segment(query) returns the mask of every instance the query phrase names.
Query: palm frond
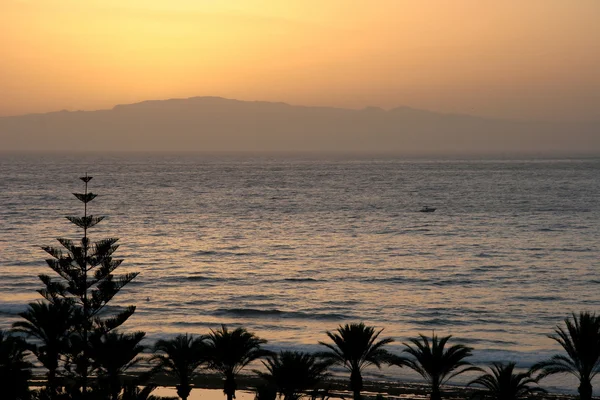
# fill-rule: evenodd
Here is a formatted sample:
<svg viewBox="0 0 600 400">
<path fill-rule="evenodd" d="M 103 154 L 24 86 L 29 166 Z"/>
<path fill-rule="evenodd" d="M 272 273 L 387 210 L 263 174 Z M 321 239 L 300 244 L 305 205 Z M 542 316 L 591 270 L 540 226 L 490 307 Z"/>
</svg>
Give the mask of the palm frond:
<svg viewBox="0 0 600 400">
<path fill-rule="evenodd" d="M 545 390 L 537 386 L 530 386 L 537 384 L 537 379 L 531 378 L 531 371 L 523 373 L 514 373 L 515 365 L 515 362 L 506 364 L 498 363 L 493 363 L 490 368 L 490 372 L 485 373 L 468 383 L 468 386 L 475 385 L 484 387 L 474 393 L 480 394 L 493 400 L 516 400 L 525 398 L 535 393 L 544 393 Z"/>
<path fill-rule="evenodd" d="M 561 345 L 566 354 L 554 355 L 549 359 L 535 364 L 532 368 L 533 371 L 540 371 L 539 375 L 539 379 L 543 378 L 549 375 L 560 373 L 568 373 L 574 375 L 582 382 L 591 382 L 591 379 L 599 372 L 600 364 L 600 316 L 587 312 L 582 312 L 578 315 L 573 313 L 571 317 L 564 320 L 564 327 L 558 325 L 553 334 L 548 336 Z"/>
<path fill-rule="evenodd" d="M 394 356 L 385 349 L 383 347 L 394 341 L 392 338 L 378 339 L 383 330 L 376 331 L 374 327 L 366 326 L 363 322 L 357 323 L 341 325 L 333 332 L 327 331 L 326 334 L 331 342 L 319 342 L 319 344 L 330 350 L 317 353 L 318 357 L 327 361 L 341 366 L 350 372 L 350 389 L 357 395 L 362 389 L 362 380 L 361 371 L 368 366 L 372 365 L 379 368 L 384 364 L 393 364 Z"/>
<path fill-rule="evenodd" d="M 418 338 L 410 338 L 408 343 L 403 343 L 405 347 L 404 352 L 413 357 L 402 360 L 402 364 L 414 370 L 433 386 L 433 390 L 437 390 L 439 386 L 446 383 L 451 379 L 463 373 L 480 369 L 473 366 L 466 360 L 471 354 L 472 348 L 459 344 L 447 347 L 448 342 L 452 336 L 439 337 L 433 332 L 431 339 L 421 333 Z"/>
</svg>

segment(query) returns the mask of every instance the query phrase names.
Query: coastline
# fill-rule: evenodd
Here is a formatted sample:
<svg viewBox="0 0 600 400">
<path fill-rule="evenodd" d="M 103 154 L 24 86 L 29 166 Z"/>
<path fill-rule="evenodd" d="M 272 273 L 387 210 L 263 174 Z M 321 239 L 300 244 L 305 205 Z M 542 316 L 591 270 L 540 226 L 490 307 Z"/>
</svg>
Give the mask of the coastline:
<svg viewBox="0 0 600 400">
<path fill-rule="evenodd" d="M 365 380 L 363 393 L 364 399 L 375 399 L 379 394 L 388 399 L 417 400 L 424 400 L 429 399 L 429 387 L 425 383 L 413 382 L 400 382 Z M 201 374 L 192 381 L 193 388 L 192 393 L 197 392 L 195 397 L 205 400 L 214 400 L 226 398 L 222 391 L 223 382 L 221 377 L 216 374 Z M 327 389 L 327 394 L 325 398 L 352 399 L 352 394 L 348 389 L 348 381 L 338 377 L 332 377 L 320 385 L 318 389 Z M 238 392 L 242 395 L 236 396 L 238 400 L 253 400 L 255 387 L 262 382 L 258 377 L 243 374 L 237 377 Z M 445 385 L 442 391 L 443 399 L 450 400 L 461 400 L 470 399 L 475 390 L 474 388 L 467 388 L 463 386 Z M 177 383 L 173 378 L 161 375 L 153 378 L 152 382 L 158 386 L 157 390 L 166 393 L 174 389 Z M 549 392 L 534 397 L 555 400 L 575 400 L 577 396 L 563 393 Z M 160 394 L 164 395 L 177 395 L 175 394 Z M 320 394 L 315 398 L 320 399 Z M 191 395 L 190 400 L 195 400 Z M 210 392 L 211 396 L 206 396 Z"/>
</svg>

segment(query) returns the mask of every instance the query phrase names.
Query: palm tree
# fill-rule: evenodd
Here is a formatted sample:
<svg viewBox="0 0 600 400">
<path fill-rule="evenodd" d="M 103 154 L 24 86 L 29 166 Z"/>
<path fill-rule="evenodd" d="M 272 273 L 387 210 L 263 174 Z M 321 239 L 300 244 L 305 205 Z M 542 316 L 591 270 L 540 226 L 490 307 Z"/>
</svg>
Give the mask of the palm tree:
<svg viewBox="0 0 600 400">
<path fill-rule="evenodd" d="M 177 393 L 182 400 L 186 400 L 191 392 L 191 382 L 197 375 L 197 370 L 201 365 L 207 361 L 206 352 L 205 336 L 194 337 L 191 335 L 186 334 L 184 335 L 179 335 L 172 339 L 168 340 L 158 340 L 154 347 L 155 354 L 151 359 L 157 362 L 156 370 L 178 379 L 179 383 L 176 387 Z"/>
<path fill-rule="evenodd" d="M 447 343 L 451 336 L 439 338 L 434 332 L 430 342 L 428 338 L 421 334 L 419 338 L 415 338 L 409 339 L 412 344 L 403 343 L 405 347 L 405 352 L 413 356 L 413 358 L 399 358 L 396 365 L 403 366 L 407 366 L 421 375 L 431 386 L 431 400 L 441 400 L 440 386 L 445 384 L 454 377 L 468 371 L 481 371 L 464 360 L 471 355 L 472 348 L 460 344 L 445 348 Z"/>
<path fill-rule="evenodd" d="M 32 376 L 31 369 L 33 365 L 26 360 L 28 345 L 22 338 L 12 336 L 4 331 L 0 330 L 0 387 L 2 391 L 2 399 L 11 400 L 25 400 L 29 399 L 31 395 L 29 389 L 29 380 Z"/>
<path fill-rule="evenodd" d="M 117 400 L 122 387 L 121 380 L 121 375 L 128 369 L 137 364 L 141 359 L 137 356 L 145 349 L 140 343 L 145 336 L 145 332 L 137 332 L 129 334 L 118 333 L 114 331 L 100 336 L 92 336 L 90 339 L 90 356 L 93 361 L 93 366 L 99 370 L 99 381 L 106 384 L 111 400 Z"/>
<path fill-rule="evenodd" d="M 30 303 L 26 311 L 19 314 L 25 321 L 16 321 L 13 325 L 14 330 L 25 334 L 38 340 L 39 344 L 33 346 L 32 350 L 41 364 L 48 370 L 46 390 L 51 394 L 55 393 L 58 385 L 57 380 L 57 370 L 59 366 L 61 355 L 68 351 L 69 343 L 69 338 L 73 328 L 74 309 L 72 301 L 58 299 L 52 303 L 40 302 Z"/>
<path fill-rule="evenodd" d="M 569 373 L 577 377 L 580 383 L 578 389 L 580 400 L 590 400 L 592 396 L 592 380 L 600 370 L 600 316 L 586 312 L 582 312 L 578 315 L 572 313 L 572 322 L 568 317 L 564 321 L 566 330 L 559 326 L 555 329 L 555 334 L 549 335 L 550 338 L 558 342 L 568 355 L 555 355 L 548 360 L 535 364 L 531 369 L 536 371 L 541 370 L 538 379 L 557 373 Z"/>
<path fill-rule="evenodd" d="M 516 363 L 512 362 L 507 364 L 497 363 L 493 363 L 490 369 L 491 373 L 486 373 L 471 381 L 468 385 L 479 385 L 485 387 L 475 393 L 494 400 L 517 400 L 522 399 L 536 393 L 544 393 L 545 389 L 538 387 L 531 387 L 530 384 L 537 384 L 538 379 L 531 376 L 531 371 L 520 373 L 513 373 Z"/>
<path fill-rule="evenodd" d="M 240 371 L 251 362 L 260 358 L 271 354 L 271 352 L 261 348 L 262 345 L 267 343 L 266 339 L 262 339 L 240 327 L 230 332 L 224 324 L 220 329 L 215 331 L 213 329 L 207 337 L 207 354 L 209 357 L 209 363 L 208 368 L 216 371 L 224 377 L 224 392 L 227 396 L 227 400 L 231 400 L 235 398 L 236 384 L 235 378 Z"/>
<path fill-rule="evenodd" d="M 383 329 L 376 332 L 374 327 L 366 326 L 362 323 L 354 323 L 341 326 L 341 324 L 335 332 L 326 331 L 326 335 L 334 342 L 330 343 L 319 342 L 319 344 L 327 347 L 330 351 L 317 354 L 334 364 L 340 365 L 350 372 L 350 389 L 353 393 L 355 400 L 360 399 L 360 393 L 363 388 L 363 383 L 361 371 L 369 365 L 373 365 L 380 369 L 383 363 L 392 364 L 395 357 L 382 347 L 394 341 L 392 338 L 388 338 L 377 340 Z"/>
<path fill-rule="evenodd" d="M 267 369 L 268 373 L 261 372 L 257 371 L 257 374 L 269 384 L 276 388 L 279 393 L 283 395 L 283 400 L 297 400 L 301 397 L 303 392 L 314 388 L 328 376 L 326 372 L 332 361 L 319 361 L 317 357 L 308 353 L 292 351 L 283 351 L 276 355 L 272 355 L 263 363 Z"/>
</svg>

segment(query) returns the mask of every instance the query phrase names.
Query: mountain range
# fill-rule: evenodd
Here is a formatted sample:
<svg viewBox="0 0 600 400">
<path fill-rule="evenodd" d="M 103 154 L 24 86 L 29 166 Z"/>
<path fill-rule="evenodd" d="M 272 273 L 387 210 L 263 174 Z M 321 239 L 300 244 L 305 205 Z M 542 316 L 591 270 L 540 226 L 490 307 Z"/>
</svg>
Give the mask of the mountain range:
<svg viewBox="0 0 600 400">
<path fill-rule="evenodd" d="M 389 153 L 405 155 L 534 154 L 544 155 L 559 154 L 600 155 L 600 122 L 550 122 L 507 120 L 455 114 L 446 114 L 403 107 L 387 110 L 371 107 L 359 110 L 327 107 L 310 107 L 271 102 L 243 101 L 214 97 L 195 97 L 186 99 L 156 100 L 117 106 L 111 109 L 94 111 L 65 111 L 0 118 L 0 151 L 186 151 L 209 152 L 286 152 Z"/>
</svg>

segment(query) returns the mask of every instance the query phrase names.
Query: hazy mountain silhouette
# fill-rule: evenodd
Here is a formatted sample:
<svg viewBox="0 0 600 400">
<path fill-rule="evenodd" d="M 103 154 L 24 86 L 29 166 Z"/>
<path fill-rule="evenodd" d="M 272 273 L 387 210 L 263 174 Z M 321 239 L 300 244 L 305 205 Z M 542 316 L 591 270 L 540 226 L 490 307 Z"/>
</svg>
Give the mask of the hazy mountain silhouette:
<svg viewBox="0 0 600 400">
<path fill-rule="evenodd" d="M 600 122 L 578 123 L 558 123 L 517 121 L 483 118 L 465 115 L 444 114 L 403 107 L 387 110 L 372 107 L 359 110 L 324 107 L 294 106 L 282 103 L 240 101 L 214 97 L 195 97 L 195 98 L 145 102 L 117 106 L 109 110 L 68 112 L 68 111 L 0 118 L 0 151 L 82 151 L 271 151 L 388 152 L 402 154 L 480 154 L 484 153 L 595 154 L 600 153 Z"/>
</svg>

